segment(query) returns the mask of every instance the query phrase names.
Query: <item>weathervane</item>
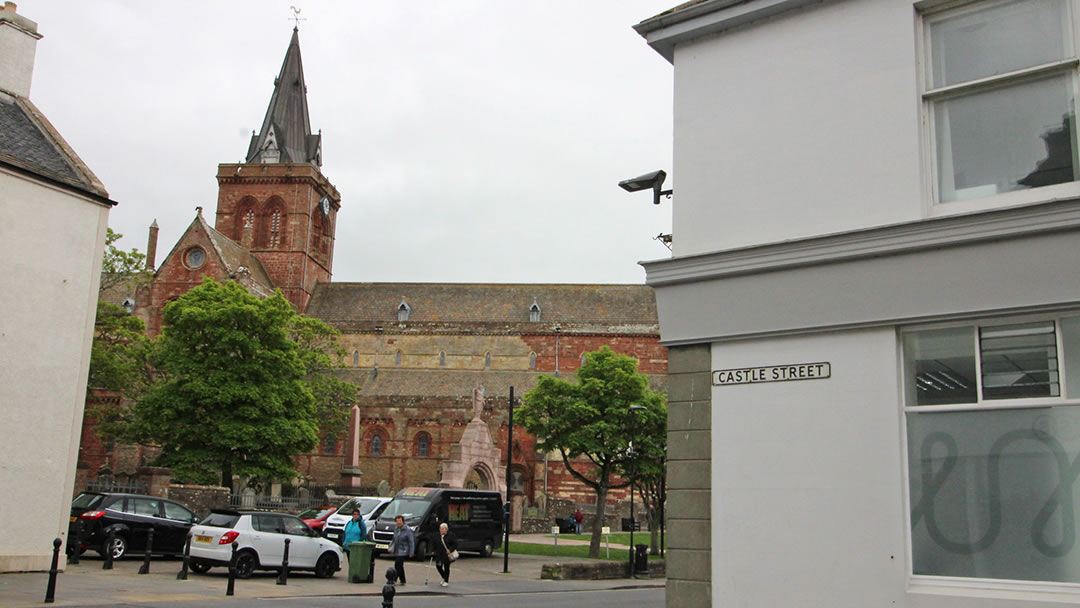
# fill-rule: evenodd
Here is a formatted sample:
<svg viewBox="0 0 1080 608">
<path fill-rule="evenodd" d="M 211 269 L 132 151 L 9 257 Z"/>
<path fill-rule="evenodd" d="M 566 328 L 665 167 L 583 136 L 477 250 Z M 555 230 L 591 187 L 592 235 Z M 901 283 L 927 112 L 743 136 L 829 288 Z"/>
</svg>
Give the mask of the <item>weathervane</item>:
<svg viewBox="0 0 1080 608">
<path fill-rule="evenodd" d="M 299 17 L 300 12 L 301 14 L 301 9 L 297 8 L 294 6 L 290 6 L 290 9 L 294 12 L 294 16 L 289 18 L 296 22 L 296 26 L 293 26 L 298 28 L 299 21 L 307 19 Z"/>
</svg>

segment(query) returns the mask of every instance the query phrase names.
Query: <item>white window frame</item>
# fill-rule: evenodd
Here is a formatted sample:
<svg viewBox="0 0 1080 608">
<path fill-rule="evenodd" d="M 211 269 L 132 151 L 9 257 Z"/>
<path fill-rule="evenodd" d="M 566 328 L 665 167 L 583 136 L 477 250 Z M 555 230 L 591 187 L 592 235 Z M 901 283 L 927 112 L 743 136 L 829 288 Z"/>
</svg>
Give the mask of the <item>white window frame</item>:
<svg viewBox="0 0 1080 608">
<path fill-rule="evenodd" d="M 976 412 L 991 412 L 995 410 L 1044 409 L 1050 407 L 1080 407 L 1080 395 L 1069 397 L 1062 327 L 1062 319 L 1080 317 L 1080 310 L 1068 310 L 1060 312 L 973 318 L 948 322 L 913 325 L 899 328 L 897 332 L 897 352 L 899 364 L 899 396 L 902 412 L 900 428 L 903 469 L 903 486 L 906 551 L 906 570 L 910 589 L 937 590 L 949 589 L 1014 592 L 1019 591 L 1054 594 L 1058 598 L 1062 593 L 1080 599 L 1080 584 L 1050 581 L 1017 580 L 986 578 L 970 578 L 936 575 L 914 574 L 914 551 L 911 521 L 910 452 L 907 419 L 908 414 L 928 414 L 959 411 Z M 1009 399 L 983 399 L 979 329 L 999 326 L 1039 322 L 1054 321 L 1056 344 L 1059 366 L 1059 396 L 1052 397 Z M 937 405 L 908 405 L 907 378 L 908 370 L 905 366 L 904 339 L 906 334 L 960 327 L 972 327 L 975 351 L 976 401 L 972 403 Z"/>
<path fill-rule="evenodd" d="M 1080 31 L 1077 18 L 1080 13 L 1079 0 L 1065 0 L 1067 28 L 1072 56 L 1066 59 L 963 83 L 931 89 L 930 40 L 928 23 L 945 16 L 1007 3 L 1010 0 L 927 0 L 914 3 L 916 11 L 916 47 L 922 147 L 924 208 L 927 216 L 942 216 L 1071 198 L 1080 197 L 1080 179 L 1071 182 L 1000 193 L 980 198 L 941 202 L 938 195 L 937 143 L 934 128 L 933 103 L 1015 84 L 1056 73 L 1064 74 L 1073 73 L 1075 116 L 1080 121 Z M 1076 133 L 1077 143 L 1074 152 L 1074 167 L 1080 167 L 1080 133 Z"/>
</svg>

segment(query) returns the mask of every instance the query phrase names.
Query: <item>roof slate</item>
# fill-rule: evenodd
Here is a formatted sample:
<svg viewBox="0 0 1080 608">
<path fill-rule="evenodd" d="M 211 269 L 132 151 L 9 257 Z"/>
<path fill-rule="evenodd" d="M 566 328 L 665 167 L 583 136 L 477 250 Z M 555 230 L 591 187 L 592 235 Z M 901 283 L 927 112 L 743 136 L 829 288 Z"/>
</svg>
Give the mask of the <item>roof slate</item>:
<svg viewBox="0 0 1080 608">
<path fill-rule="evenodd" d="M 247 155 L 247 163 L 257 163 L 269 131 L 273 128 L 281 155 L 280 162 L 285 163 L 311 162 L 317 165 L 321 164 L 318 154 L 320 135 L 311 133 L 304 77 L 298 37 L 298 29 L 294 28 L 291 40 L 279 74 L 275 81 L 274 90 L 259 134 L 252 138 Z"/>
<path fill-rule="evenodd" d="M 397 310 L 403 298 L 410 308 L 408 323 L 450 324 L 459 323 L 514 324 L 519 330 L 530 325 L 530 308 L 535 301 L 541 310 L 541 323 L 587 328 L 616 327 L 626 331 L 656 331 L 658 324 L 654 290 L 650 287 L 642 285 L 584 284 L 487 284 L 443 283 L 322 283 L 316 287 L 306 312 L 333 325 L 398 324 Z"/>
<path fill-rule="evenodd" d="M 526 371 L 475 370 L 448 370 L 381 368 L 375 374 L 373 368 L 349 368 L 339 372 L 341 378 L 361 387 L 360 397 L 410 396 L 415 397 L 470 397 L 476 387 L 483 386 L 490 400 L 494 396 L 507 396 L 512 385 L 516 394 L 520 395 L 535 386 L 539 377 L 552 374 Z M 650 386 L 653 390 L 666 390 L 666 376 L 649 376 Z M 573 379 L 573 374 L 564 374 L 565 379 Z"/>
</svg>

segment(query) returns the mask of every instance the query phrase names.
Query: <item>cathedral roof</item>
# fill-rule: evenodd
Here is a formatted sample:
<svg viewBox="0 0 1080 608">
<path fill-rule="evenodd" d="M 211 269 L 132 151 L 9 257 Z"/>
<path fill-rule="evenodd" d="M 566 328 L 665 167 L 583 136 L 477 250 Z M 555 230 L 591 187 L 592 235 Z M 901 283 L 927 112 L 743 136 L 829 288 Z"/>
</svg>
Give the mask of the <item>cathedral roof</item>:
<svg viewBox="0 0 1080 608">
<path fill-rule="evenodd" d="M 317 284 L 305 313 L 345 331 L 364 331 L 380 325 L 388 331 L 399 324 L 399 309 L 404 302 L 408 309 L 406 325 L 442 326 L 451 332 L 455 324 L 485 325 L 494 332 L 501 328 L 514 333 L 548 332 L 556 325 L 566 332 L 627 333 L 658 333 L 658 321 L 654 291 L 651 287 L 639 285 L 599 284 L 378 283 L 334 283 Z M 539 321 L 529 314 L 536 304 Z"/>
<path fill-rule="evenodd" d="M 292 37 L 279 74 L 274 83 L 274 90 L 260 132 L 252 137 L 246 159 L 246 163 L 274 162 L 289 163 L 309 162 L 321 167 L 321 134 L 311 134 L 304 77 L 299 44 L 298 29 L 294 28 Z"/>
<path fill-rule="evenodd" d="M 505 396 L 509 394 L 509 387 L 513 386 L 517 395 L 521 395 L 536 385 L 539 376 L 551 376 L 550 372 L 506 370 L 462 370 L 406 369 L 390 367 L 382 367 L 376 372 L 371 368 L 348 368 L 338 372 L 340 378 L 361 387 L 361 398 L 374 397 L 424 396 L 437 397 L 469 397 L 477 386 L 484 386 L 487 396 Z M 651 390 L 666 390 L 666 375 L 649 375 Z M 563 377 L 572 378 L 574 374 L 567 372 Z"/>
<path fill-rule="evenodd" d="M 0 94 L 0 162 L 100 198 L 107 199 L 108 194 L 103 185 L 75 153 L 44 116 L 28 99 Z"/>
</svg>

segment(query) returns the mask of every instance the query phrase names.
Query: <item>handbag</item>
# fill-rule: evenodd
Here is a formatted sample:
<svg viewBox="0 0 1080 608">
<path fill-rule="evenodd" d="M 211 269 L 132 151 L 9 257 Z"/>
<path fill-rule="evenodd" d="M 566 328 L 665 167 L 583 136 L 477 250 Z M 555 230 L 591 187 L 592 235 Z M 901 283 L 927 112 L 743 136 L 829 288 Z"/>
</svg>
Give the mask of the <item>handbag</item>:
<svg viewBox="0 0 1080 608">
<path fill-rule="evenodd" d="M 447 552 L 448 561 L 453 562 L 455 561 L 460 557 L 458 552 L 455 548 L 455 550 Z M 440 539 L 444 547 L 444 550 L 448 550 L 445 541 L 444 537 Z"/>
</svg>

